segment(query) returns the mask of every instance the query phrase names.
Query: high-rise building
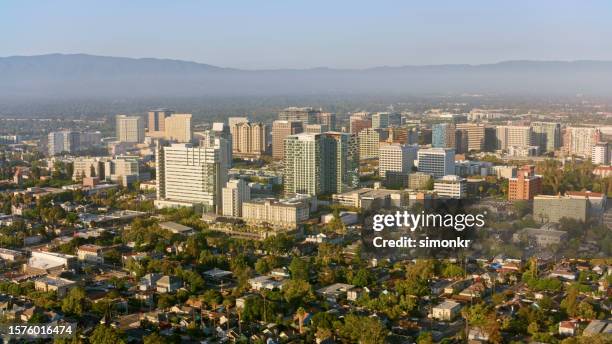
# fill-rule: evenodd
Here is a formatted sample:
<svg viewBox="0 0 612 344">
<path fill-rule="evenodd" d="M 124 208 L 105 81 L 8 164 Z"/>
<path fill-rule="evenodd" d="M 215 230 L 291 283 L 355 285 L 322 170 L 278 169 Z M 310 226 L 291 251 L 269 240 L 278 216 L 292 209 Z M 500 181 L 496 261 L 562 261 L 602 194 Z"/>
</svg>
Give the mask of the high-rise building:
<svg viewBox="0 0 612 344">
<path fill-rule="evenodd" d="M 204 132 L 200 141 L 200 147 L 205 148 L 218 148 L 220 152 L 220 156 L 221 162 L 228 171 L 231 168 L 233 159 L 232 144 L 232 137 L 228 125 L 222 122 L 214 122 L 211 129 Z"/>
<path fill-rule="evenodd" d="M 70 131 L 61 131 L 57 132 L 52 132 L 48 134 L 48 145 L 47 145 L 49 156 L 53 156 L 60 153 L 64 152 L 68 153 L 72 153 L 76 152 L 80 150 L 80 136 L 78 132 Z"/>
<path fill-rule="evenodd" d="M 432 148 L 455 148 L 455 125 L 450 123 L 440 123 L 432 125 Z"/>
<path fill-rule="evenodd" d="M 465 130 L 467 133 L 467 151 L 477 151 L 479 152 L 485 150 L 485 127 L 483 124 L 469 123 L 463 123 L 455 125 L 458 130 Z"/>
<path fill-rule="evenodd" d="M 304 124 L 317 124 L 317 119 L 320 115 L 322 111 L 313 109 L 312 107 L 290 107 L 286 108 L 279 112 L 278 118 L 279 120 L 294 121 L 298 121 Z"/>
<path fill-rule="evenodd" d="M 508 200 L 533 200 L 534 196 L 540 194 L 542 190 L 542 180 L 541 176 L 535 175 L 534 166 L 525 166 L 518 171 L 517 172 L 517 177 L 511 178 L 509 179 L 508 194 Z"/>
<path fill-rule="evenodd" d="M 427 149 L 422 149 L 418 151 L 418 171 L 432 175 L 435 178 L 440 178 L 446 175 L 451 175 L 455 173 L 454 149 L 450 148 L 431 148 Z"/>
<path fill-rule="evenodd" d="M 379 174 L 382 178 L 386 178 L 388 172 L 394 172 L 401 174 L 408 175 L 411 171 L 417 157 L 418 145 L 394 144 L 381 144 L 379 152 L 380 157 L 379 160 Z"/>
<path fill-rule="evenodd" d="M 509 146 L 526 147 L 532 145 L 532 128 L 529 126 L 497 126 L 496 131 L 497 149 L 502 150 L 508 150 Z"/>
<path fill-rule="evenodd" d="M 228 120 L 228 126 L 230 129 L 234 127 L 234 125 L 241 123 L 248 123 L 249 121 L 248 117 L 229 117 Z"/>
<path fill-rule="evenodd" d="M 455 132 L 455 147 L 454 147 L 457 154 L 463 154 L 468 152 L 469 151 L 468 146 L 468 134 L 467 130 L 461 129 L 456 129 Z"/>
<path fill-rule="evenodd" d="M 354 180 L 357 166 L 355 161 L 356 157 L 351 155 L 352 140 L 349 134 L 333 132 L 334 133 L 314 134 L 302 133 L 285 137 L 284 178 L 285 194 L 302 194 L 315 195 L 339 192 L 350 187 Z"/>
<path fill-rule="evenodd" d="M 372 122 L 372 128 L 375 129 L 383 129 L 389 127 L 389 113 L 387 112 L 380 112 L 372 114 L 371 118 Z"/>
<path fill-rule="evenodd" d="M 112 160 L 111 158 L 97 157 L 78 157 L 73 160 L 73 172 L 72 179 L 75 181 L 81 181 L 85 178 L 97 177 L 104 181 L 105 178 L 105 168 L 104 164 L 108 161 Z"/>
<path fill-rule="evenodd" d="M 372 128 L 372 121 L 369 113 L 363 112 L 358 113 L 353 113 L 349 118 L 349 124 L 350 128 L 349 129 L 351 134 L 357 134 L 363 130 L 363 129 Z"/>
<path fill-rule="evenodd" d="M 304 125 L 304 132 L 307 133 L 319 134 L 322 133 L 329 131 L 329 129 L 326 125 L 318 124 L 306 124 L 308 125 Z"/>
<path fill-rule="evenodd" d="M 564 140 L 564 150 L 570 155 L 575 155 L 583 157 L 587 157 L 591 156 L 593 147 L 596 143 L 600 141 L 601 133 L 598 128 L 580 127 L 567 127 L 565 133 Z"/>
<path fill-rule="evenodd" d="M 113 159 L 104 161 L 104 174 L 103 178 L 108 181 L 111 181 L 126 186 L 139 180 L 139 167 L 138 158 L 133 156 L 118 156 Z"/>
<path fill-rule="evenodd" d="M 173 114 L 170 116 L 165 118 L 165 138 L 171 141 L 174 141 L 180 143 L 186 143 L 191 142 L 192 138 L 192 129 L 191 124 L 192 114 Z"/>
<path fill-rule="evenodd" d="M 157 146 L 156 153 L 157 197 L 155 204 L 158 208 L 169 207 L 188 206 L 201 207 L 203 211 L 222 213 L 222 188 L 227 181 L 228 172 L 221 162 L 221 153 L 219 147 L 195 147 L 190 144 L 182 144 L 176 143 L 169 146 Z"/>
<path fill-rule="evenodd" d="M 175 111 L 163 108 L 156 109 L 148 111 L 148 130 L 149 134 L 153 134 L 158 133 L 162 136 L 165 131 L 165 118 L 171 116 Z"/>
<path fill-rule="evenodd" d="M 347 133 L 335 132 L 327 132 L 323 134 L 329 139 L 333 140 L 335 151 L 335 168 L 332 170 L 335 175 L 335 192 L 344 192 L 359 185 L 359 149 L 356 135 L 352 135 Z"/>
<path fill-rule="evenodd" d="M 540 152 L 552 152 L 560 148 L 561 144 L 561 128 L 560 123 L 544 122 L 532 122 L 531 124 L 533 132 L 533 145 L 539 146 Z"/>
<path fill-rule="evenodd" d="M 357 134 L 358 138 L 359 146 L 359 155 L 360 159 L 365 160 L 370 159 L 374 159 L 379 157 L 379 152 L 380 142 L 387 139 L 387 131 L 383 130 L 370 128 L 367 128 L 362 130 Z"/>
<path fill-rule="evenodd" d="M 299 121 L 293 121 L 275 120 L 272 125 L 272 152 L 273 158 L 279 160 L 283 158 L 284 154 L 284 140 L 287 136 L 297 134 L 303 132 L 303 123 Z"/>
<path fill-rule="evenodd" d="M 242 206 L 244 201 L 250 200 L 250 188 L 247 182 L 241 179 L 233 179 L 228 181 L 222 191 L 222 195 L 223 203 L 222 213 L 224 216 L 237 217 L 242 217 Z"/>
<path fill-rule="evenodd" d="M 336 129 L 336 115 L 335 113 L 323 112 L 319 112 L 317 115 L 317 123 L 321 125 L 326 126 L 327 129 L 328 127 L 328 131 L 335 131 Z"/>
<path fill-rule="evenodd" d="M 138 116 L 116 115 L 116 134 L 118 142 L 139 143 L 143 143 L 145 134 L 144 125 L 144 121 L 142 117 Z"/>
<path fill-rule="evenodd" d="M 610 153 L 609 144 L 606 142 L 599 142 L 593 146 L 592 150 L 591 159 L 593 164 L 606 165 L 610 164 Z"/>
<path fill-rule="evenodd" d="M 232 136 L 233 154 L 235 156 L 245 158 L 258 158 L 265 152 L 267 144 L 266 141 L 266 126 L 260 122 L 255 123 L 247 122 L 240 122 L 229 128 Z"/>
</svg>

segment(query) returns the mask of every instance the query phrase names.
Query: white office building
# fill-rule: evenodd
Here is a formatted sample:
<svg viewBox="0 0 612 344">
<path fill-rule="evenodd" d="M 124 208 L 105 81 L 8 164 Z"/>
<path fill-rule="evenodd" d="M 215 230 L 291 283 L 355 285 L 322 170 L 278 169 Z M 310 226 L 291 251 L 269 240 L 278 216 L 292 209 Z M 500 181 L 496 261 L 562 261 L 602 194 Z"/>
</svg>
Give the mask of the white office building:
<svg viewBox="0 0 612 344">
<path fill-rule="evenodd" d="M 116 134 L 118 142 L 141 143 L 144 141 L 145 133 L 145 129 L 144 120 L 142 117 L 138 116 L 116 115 Z"/>
<path fill-rule="evenodd" d="M 203 211 L 221 213 L 222 205 L 221 194 L 223 185 L 225 185 L 228 176 L 226 166 L 222 163 L 220 147 L 194 147 L 189 144 L 173 144 L 169 146 L 159 146 L 156 150 L 157 199 L 154 203 L 158 208 L 188 206 L 201 207 Z"/>
<path fill-rule="evenodd" d="M 441 198 L 463 199 L 467 197 L 467 183 L 466 179 L 455 175 L 446 175 L 441 178 L 434 181 L 434 192 Z"/>
<path fill-rule="evenodd" d="M 379 153 L 380 156 L 379 161 L 379 175 L 385 179 L 387 171 L 396 172 L 406 175 L 410 173 L 417 157 L 418 145 L 411 145 L 395 143 L 393 144 L 384 144 L 380 146 Z"/>
<path fill-rule="evenodd" d="M 234 179 L 229 181 L 228 181 L 222 191 L 222 196 L 223 202 L 222 213 L 224 216 L 237 217 L 242 217 L 242 205 L 244 201 L 250 200 L 250 189 L 247 182 L 241 179 Z"/>
<path fill-rule="evenodd" d="M 592 149 L 591 159 L 594 164 L 605 165 L 610 164 L 610 153 L 609 146 L 607 142 L 601 142 L 594 145 Z"/>
</svg>

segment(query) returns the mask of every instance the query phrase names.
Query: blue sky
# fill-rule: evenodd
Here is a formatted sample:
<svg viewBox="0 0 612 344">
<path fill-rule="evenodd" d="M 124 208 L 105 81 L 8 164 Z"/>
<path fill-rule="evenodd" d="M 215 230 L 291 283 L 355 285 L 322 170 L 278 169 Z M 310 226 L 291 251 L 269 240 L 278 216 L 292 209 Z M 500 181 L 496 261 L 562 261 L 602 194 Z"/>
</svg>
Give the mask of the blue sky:
<svg viewBox="0 0 612 344">
<path fill-rule="evenodd" d="M 29 0 L 0 1 L 0 56 L 45 54 L 50 53 L 84 53 L 115 56 L 173 58 L 246 69 L 330 67 L 355 68 L 389 65 L 464 63 L 477 64 L 519 59 L 556 60 L 592 59 L 612 61 L 612 1 L 522 1 L 399 1 L 359 1 L 329 0 L 325 1 L 227 0 L 210 1 L 174 0 L 35 1 Z"/>
</svg>

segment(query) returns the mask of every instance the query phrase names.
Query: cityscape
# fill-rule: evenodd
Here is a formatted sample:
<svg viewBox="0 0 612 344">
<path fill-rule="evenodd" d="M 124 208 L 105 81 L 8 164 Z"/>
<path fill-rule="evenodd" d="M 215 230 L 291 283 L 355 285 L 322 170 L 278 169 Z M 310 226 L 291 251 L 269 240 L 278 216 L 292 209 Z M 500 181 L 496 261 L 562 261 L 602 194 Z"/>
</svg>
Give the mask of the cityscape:
<svg viewBox="0 0 612 344">
<path fill-rule="evenodd" d="M 523 344 L 612 344 L 612 200 L 612 91 L 611 4 L 601 1 L 424 2 L 302 1 L 93 1 L 59 0 L 47 3 L 25 0 L 0 4 L 0 254 L 0 343 L 109 344 L 304 344 Z"/>
</svg>

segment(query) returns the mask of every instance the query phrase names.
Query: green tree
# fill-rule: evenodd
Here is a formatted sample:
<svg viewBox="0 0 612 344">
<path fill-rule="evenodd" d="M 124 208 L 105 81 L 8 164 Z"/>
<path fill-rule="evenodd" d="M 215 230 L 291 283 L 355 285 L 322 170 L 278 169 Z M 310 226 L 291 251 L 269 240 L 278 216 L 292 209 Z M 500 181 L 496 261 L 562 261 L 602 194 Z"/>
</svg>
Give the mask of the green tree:
<svg viewBox="0 0 612 344">
<path fill-rule="evenodd" d="M 81 287 L 71 288 L 66 297 L 62 301 L 61 309 L 64 312 L 71 315 L 81 316 L 85 310 L 86 294 L 84 290 Z"/>
<path fill-rule="evenodd" d="M 90 344 L 125 344 L 125 342 L 122 338 L 117 330 L 109 326 L 103 325 L 105 324 L 101 324 L 96 326 L 89 339 Z"/>
</svg>

